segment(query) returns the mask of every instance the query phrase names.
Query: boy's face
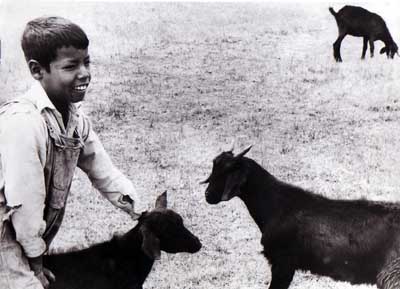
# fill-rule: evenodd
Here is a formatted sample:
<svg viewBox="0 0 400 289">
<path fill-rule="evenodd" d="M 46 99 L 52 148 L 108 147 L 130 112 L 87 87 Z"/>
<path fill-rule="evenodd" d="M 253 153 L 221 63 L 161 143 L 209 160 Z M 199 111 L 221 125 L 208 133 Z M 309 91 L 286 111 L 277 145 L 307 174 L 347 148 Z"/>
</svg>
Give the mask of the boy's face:
<svg viewBox="0 0 400 289">
<path fill-rule="evenodd" d="M 58 104 L 63 106 L 78 102 L 83 100 L 88 86 L 91 79 L 90 68 L 90 60 L 88 52 L 88 49 L 77 49 L 71 46 L 67 47 L 63 47 L 57 50 L 57 56 L 50 64 L 50 72 L 43 70 L 43 78 L 41 79 L 41 83 L 48 96 L 53 103 L 57 105 Z"/>
</svg>

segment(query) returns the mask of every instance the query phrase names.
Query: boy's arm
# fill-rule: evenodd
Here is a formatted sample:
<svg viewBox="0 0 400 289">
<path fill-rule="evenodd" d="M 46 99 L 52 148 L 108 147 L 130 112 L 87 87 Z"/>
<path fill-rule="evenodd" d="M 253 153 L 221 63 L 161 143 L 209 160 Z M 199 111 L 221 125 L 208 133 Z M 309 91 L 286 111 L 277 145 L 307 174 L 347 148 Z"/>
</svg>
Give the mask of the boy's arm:
<svg viewBox="0 0 400 289">
<path fill-rule="evenodd" d="M 84 119 L 86 134 L 84 132 L 84 143 L 85 145 L 78 162 L 78 166 L 87 174 L 93 185 L 97 189 L 114 205 L 120 208 L 135 217 L 134 205 L 138 203 L 138 197 L 131 181 L 126 178 L 113 164 L 109 156 L 106 152 L 97 135 L 91 128 L 90 123 L 87 119 Z M 133 203 L 129 201 L 132 199 Z"/>
<path fill-rule="evenodd" d="M 33 258 L 28 258 L 29 262 L 30 269 L 34 272 L 34 274 L 39 280 L 44 288 L 48 288 L 50 284 L 50 282 L 55 282 L 56 278 L 52 272 L 48 269 L 44 267 L 43 266 L 43 258 L 44 257 L 41 256 Z"/>
<path fill-rule="evenodd" d="M 42 255 L 46 250 L 46 245 L 42 237 L 46 225 L 43 219 L 43 215 L 45 196 L 45 192 L 44 175 L 43 171 L 46 155 L 46 128 L 39 115 L 32 112 L 17 112 L 1 119 L 0 136 L 0 150 L 2 171 L 5 182 L 4 194 L 7 202 L 7 206 L 17 208 L 10 217 L 14 229 L 16 234 L 16 239 L 21 245 L 27 257 L 32 258 Z"/>
</svg>

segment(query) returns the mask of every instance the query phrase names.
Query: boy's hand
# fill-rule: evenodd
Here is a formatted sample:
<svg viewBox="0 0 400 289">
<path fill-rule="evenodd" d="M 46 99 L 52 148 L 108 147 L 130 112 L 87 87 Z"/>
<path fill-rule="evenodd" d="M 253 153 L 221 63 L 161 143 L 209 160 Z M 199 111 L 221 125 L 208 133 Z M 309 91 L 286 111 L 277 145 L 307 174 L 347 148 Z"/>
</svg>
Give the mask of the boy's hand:
<svg viewBox="0 0 400 289">
<path fill-rule="evenodd" d="M 140 216 L 140 214 L 136 213 L 134 209 L 134 202 L 129 195 L 122 195 L 124 196 L 120 197 L 119 202 L 121 206 L 121 208 L 127 212 L 132 218 L 132 219 L 137 220 Z"/>
<path fill-rule="evenodd" d="M 43 267 L 42 271 L 40 271 L 37 275 L 35 272 L 35 275 L 39 280 L 44 288 L 45 289 L 49 288 L 51 282 L 55 282 L 55 277 L 53 273 L 48 269 L 44 267 Z"/>
<path fill-rule="evenodd" d="M 48 269 L 44 267 L 43 268 L 42 256 L 37 256 L 39 257 L 32 258 L 28 258 L 29 264 L 31 269 L 34 273 L 34 274 L 39 280 L 44 288 L 46 289 L 49 287 L 50 283 L 55 281 L 55 277 L 53 273 Z"/>
</svg>

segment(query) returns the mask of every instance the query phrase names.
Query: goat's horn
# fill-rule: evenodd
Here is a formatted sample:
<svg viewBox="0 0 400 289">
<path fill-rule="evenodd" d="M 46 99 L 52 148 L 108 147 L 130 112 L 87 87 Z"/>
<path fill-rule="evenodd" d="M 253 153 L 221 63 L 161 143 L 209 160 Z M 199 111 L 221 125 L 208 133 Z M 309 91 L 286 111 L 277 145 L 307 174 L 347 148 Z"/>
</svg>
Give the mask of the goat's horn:
<svg viewBox="0 0 400 289">
<path fill-rule="evenodd" d="M 240 153 L 239 154 L 234 157 L 236 158 L 240 158 L 244 156 L 252 147 L 252 145 L 249 146 Z"/>
<path fill-rule="evenodd" d="M 235 139 L 233 139 L 231 143 L 230 148 L 228 150 L 229 152 L 233 152 L 235 144 Z"/>
<path fill-rule="evenodd" d="M 209 183 L 209 178 L 208 178 L 205 180 L 200 182 L 199 184 L 204 184 Z"/>
</svg>

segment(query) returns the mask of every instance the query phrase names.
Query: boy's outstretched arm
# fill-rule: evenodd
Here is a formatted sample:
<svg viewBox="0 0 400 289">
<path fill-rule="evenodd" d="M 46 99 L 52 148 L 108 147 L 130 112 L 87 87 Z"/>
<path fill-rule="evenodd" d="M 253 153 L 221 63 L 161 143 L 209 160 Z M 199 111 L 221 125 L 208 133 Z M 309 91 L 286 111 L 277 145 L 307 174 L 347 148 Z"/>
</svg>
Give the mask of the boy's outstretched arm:
<svg viewBox="0 0 400 289">
<path fill-rule="evenodd" d="M 138 215 L 135 210 L 138 202 L 138 197 L 135 189 L 131 181 L 115 167 L 96 134 L 91 128 L 90 122 L 86 119 L 84 119 L 83 127 L 84 137 L 84 146 L 77 165 L 87 174 L 94 187 L 100 191 L 112 204 L 130 214 L 133 218 L 137 218 Z"/>
</svg>

